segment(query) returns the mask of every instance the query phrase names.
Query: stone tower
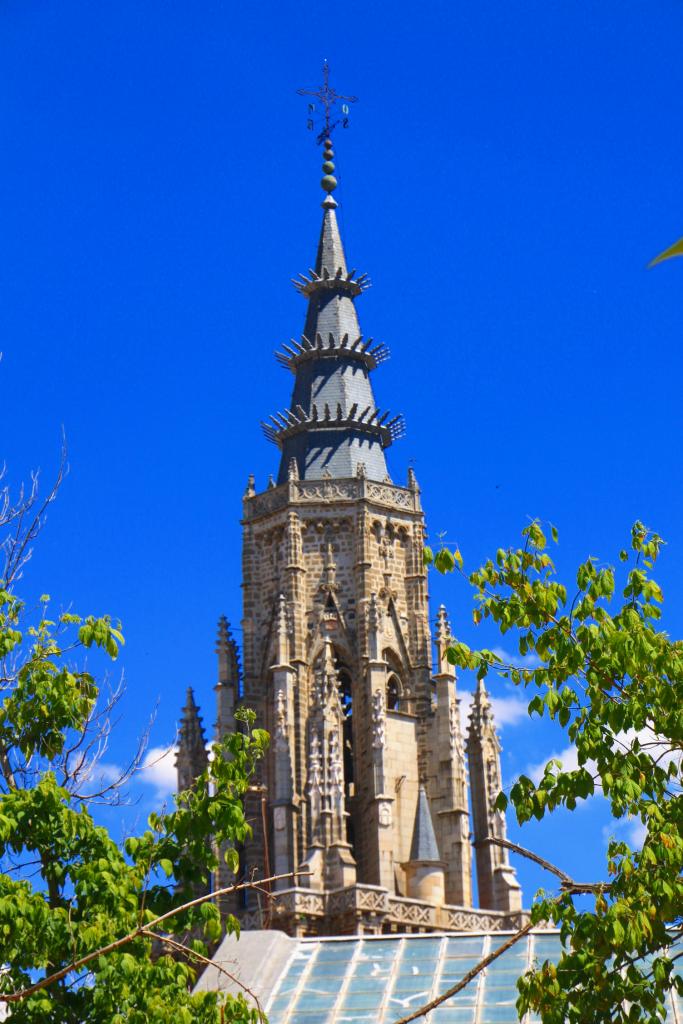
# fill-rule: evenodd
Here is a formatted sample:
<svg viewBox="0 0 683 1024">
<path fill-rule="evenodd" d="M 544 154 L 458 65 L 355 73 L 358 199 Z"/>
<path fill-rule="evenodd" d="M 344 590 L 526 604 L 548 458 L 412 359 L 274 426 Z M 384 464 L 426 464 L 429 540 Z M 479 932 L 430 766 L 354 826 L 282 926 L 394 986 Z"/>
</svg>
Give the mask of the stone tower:
<svg viewBox="0 0 683 1024">
<path fill-rule="evenodd" d="M 497 793 L 487 766 L 493 757 L 500 782 L 498 747 L 483 727 L 472 725 L 468 749 L 478 795 L 474 804 L 479 885 L 488 885 L 482 910 L 472 908 L 472 859 L 467 773 L 454 671 L 445 658 L 450 632 L 444 608 L 438 611 L 434 674 L 426 573 L 423 563 L 424 521 L 419 487 L 412 470 L 404 487 L 389 477 L 385 452 L 403 433 L 403 420 L 377 408 L 371 378 L 389 351 L 361 334 L 355 303 L 370 281 L 348 267 L 336 217 L 331 141 L 325 141 L 322 223 L 314 266 L 294 283 L 307 305 L 303 335 L 277 352 L 277 361 L 295 376 L 290 406 L 264 423 L 264 433 L 281 451 L 278 480 L 259 494 L 251 477 L 243 499 L 243 672 L 225 619 L 218 624 L 218 734 L 234 727 L 234 709 L 240 701 L 256 711 L 258 724 L 270 731 L 271 743 L 249 811 L 254 834 L 241 853 L 245 876 L 303 872 L 278 883 L 278 899 L 266 905 L 258 892 L 228 906 L 248 928 L 272 925 L 297 934 L 516 927 L 522 918 L 520 892 L 500 849 L 486 844 L 487 814 Z"/>
</svg>

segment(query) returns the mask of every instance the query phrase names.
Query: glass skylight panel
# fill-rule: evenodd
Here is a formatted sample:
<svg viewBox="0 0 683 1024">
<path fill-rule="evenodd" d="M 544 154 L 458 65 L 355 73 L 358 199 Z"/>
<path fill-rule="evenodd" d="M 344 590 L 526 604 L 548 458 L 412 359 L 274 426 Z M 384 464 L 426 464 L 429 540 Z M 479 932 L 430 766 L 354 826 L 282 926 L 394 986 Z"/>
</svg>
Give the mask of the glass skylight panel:
<svg viewBox="0 0 683 1024">
<path fill-rule="evenodd" d="M 475 1004 L 477 1000 L 478 984 L 478 980 L 476 978 L 463 989 L 445 1001 L 442 1005 L 446 1007 L 457 1007 L 465 1005 Z M 435 994 L 443 994 L 455 983 L 444 981 L 437 986 Z"/>
<path fill-rule="evenodd" d="M 474 1015 L 475 1011 L 474 1006 L 469 1007 L 440 1007 L 430 1013 L 428 1019 L 429 1024 L 474 1024 L 475 1019 Z"/>
<path fill-rule="evenodd" d="M 440 938 L 415 938 L 404 943 L 403 954 L 403 960 L 430 960 L 435 961 L 439 958 L 444 941 Z"/>
<path fill-rule="evenodd" d="M 350 986 L 344 995 L 339 1012 L 341 1013 L 348 1009 L 379 1009 L 384 999 L 385 993 L 385 986 L 378 984 L 374 990 L 357 990 L 354 985 Z"/>
<path fill-rule="evenodd" d="M 273 1013 L 279 1012 L 281 1013 L 288 1009 L 292 1002 L 293 996 L 291 991 L 290 991 L 274 997 L 270 1005 Z"/>
<path fill-rule="evenodd" d="M 481 958 L 484 941 L 484 936 L 455 936 L 447 939 L 446 943 L 445 958 L 466 956 L 473 957 L 477 960 Z"/>
<path fill-rule="evenodd" d="M 442 978 L 447 978 L 451 979 L 453 983 L 460 979 L 477 965 L 480 961 L 482 957 L 468 957 L 460 960 L 456 959 L 452 959 L 443 961 Z"/>
<path fill-rule="evenodd" d="M 557 961 L 562 953 L 562 947 L 559 935 L 534 935 L 532 945 L 532 958 L 536 959 L 541 963 L 547 959 Z"/>
<path fill-rule="evenodd" d="M 281 979 L 278 989 L 278 998 L 284 994 L 290 993 L 296 989 L 300 983 L 300 973 L 292 973 L 291 970 Z"/>
<path fill-rule="evenodd" d="M 354 971 L 354 977 L 359 978 L 365 977 L 372 978 L 385 978 L 389 976 L 393 967 L 393 959 L 380 960 L 367 958 L 360 954 L 355 964 Z"/>
<path fill-rule="evenodd" d="M 316 964 L 333 962 L 348 961 L 354 954 L 357 948 L 358 940 L 344 940 L 344 941 L 325 943 L 320 946 L 316 959 Z"/>
<path fill-rule="evenodd" d="M 273 1024 L 390 1024 L 448 989 L 507 938 L 506 934 L 485 936 L 398 936 L 394 938 L 334 940 L 300 940 L 297 951 L 286 966 L 266 1010 Z M 516 1024 L 517 977 L 527 968 L 530 955 L 539 963 L 546 959 L 557 960 L 562 952 L 558 935 L 542 934 L 526 937 L 496 960 L 464 988 L 427 1015 L 424 1024 Z M 678 997 L 674 995 L 667 1002 L 669 1021 L 673 1024 L 683 1024 Z M 529 1016 L 526 1024 L 535 1024 L 536 1018 Z"/>
<path fill-rule="evenodd" d="M 431 989 L 433 981 L 433 973 L 423 973 L 415 975 L 407 974 L 401 972 L 396 979 L 392 991 L 392 995 L 399 995 L 404 993 L 425 992 L 429 993 Z"/>
<path fill-rule="evenodd" d="M 481 1008 L 478 1015 L 477 1024 L 519 1024 L 519 1019 L 514 1002 L 504 1005 L 500 1005 L 496 1006 L 488 1005 Z"/>
</svg>

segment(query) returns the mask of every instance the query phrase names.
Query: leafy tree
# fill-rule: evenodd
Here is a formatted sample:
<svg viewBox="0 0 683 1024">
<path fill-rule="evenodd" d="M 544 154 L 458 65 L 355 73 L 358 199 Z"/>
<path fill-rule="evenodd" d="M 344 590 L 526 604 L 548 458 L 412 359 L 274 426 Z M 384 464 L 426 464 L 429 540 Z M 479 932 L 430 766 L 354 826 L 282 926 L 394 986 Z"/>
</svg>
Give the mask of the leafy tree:
<svg viewBox="0 0 683 1024">
<path fill-rule="evenodd" d="M 206 963 L 208 945 L 219 939 L 222 928 L 216 903 L 196 898 L 197 892 L 207 890 L 220 844 L 229 863 L 237 867 L 235 847 L 249 832 L 242 804 L 255 763 L 264 750 L 268 735 L 253 727 L 253 714 L 242 712 L 243 731 L 225 739 L 193 790 L 177 795 L 173 811 L 151 815 L 146 831 L 127 840 L 124 852 L 92 817 L 92 800 L 104 796 L 93 768 L 108 726 L 98 705 L 99 689 L 94 677 L 77 664 L 87 648 L 99 648 L 114 660 L 124 637 L 109 617 L 80 617 L 70 612 L 51 616 L 47 597 L 32 614 L 15 590 L 46 507 L 36 508 L 36 487 L 15 506 L 0 492 L 0 527 L 4 527 L 4 574 L 0 576 L 0 964 L 0 1008 L 8 1008 L 13 1024 L 96 1024 L 148 1024 L 260 1020 L 260 1012 L 243 998 L 227 998 L 216 993 L 190 994 L 197 964 Z M 228 918 L 227 930 L 237 930 L 237 921 Z"/>
<path fill-rule="evenodd" d="M 459 571 L 475 590 L 474 623 L 491 620 L 503 634 L 515 630 L 520 654 L 535 653 L 539 667 L 525 668 L 505 663 L 488 649 L 476 650 L 454 640 L 447 653 L 451 663 L 485 678 L 489 672 L 535 692 L 529 704 L 529 715 L 547 716 L 560 725 L 576 748 L 579 767 L 566 771 L 558 760 L 550 760 L 539 783 L 523 775 L 497 803 L 503 810 L 510 802 L 520 823 L 543 819 L 561 806 L 571 810 L 595 793 L 603 793 L 616 819 L 633 818 L 641 821 L 646 835 L 640 848 L 613 839 L 608 845 L 605 877 L 589 883 L 576 883 L 564 871 L 512 843 L 505 844 L 540 863 L 560 879 L 557 891 L 537 893 L 532 909 L 532 922 L 551 922 L 560 928 L 564 951 L 558 964 L 543 963 L 519 980 L 518 1012 L 536 1011 L 545 1024 L 656 1021 L 664 1019 L 664 994 L 674 987 L 683 995 L 683 979 L 675 961 L 683 955 L 680 939 L 683 929 L 683 799 L 681 791 L 683 736 L 683 642 L 673 640 L 659 626 L 663 593 L 651 573 L 662 547 L 662 539 L 637 522 L 632 529 L 630 549 L 619 552 L 624 572 L 621 600 L 613 607 L 617 576 L 615 569 L 590 557 L 578 567 L 575 585 L 568 587 L 558 579 L 541 525 L 535 520 L 523 532 L 523 547 L 503 550 L 467 576 L 458 550 L 426 551 L 426 559 L 442 572 Z"/>
</svg>

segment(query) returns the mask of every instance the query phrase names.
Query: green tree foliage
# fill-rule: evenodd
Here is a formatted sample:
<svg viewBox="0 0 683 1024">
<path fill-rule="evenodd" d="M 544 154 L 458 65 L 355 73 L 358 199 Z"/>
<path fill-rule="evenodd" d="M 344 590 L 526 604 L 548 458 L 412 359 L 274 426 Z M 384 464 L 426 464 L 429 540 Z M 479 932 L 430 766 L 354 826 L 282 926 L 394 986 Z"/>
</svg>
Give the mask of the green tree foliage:
<svg viewBox="0 0 683 1024">
<path fill-rule="evenodd" d="M 590 557 L 579 567 L 572 588 L 559 581 L 540 523 L 532 522 L 525 530 L 522 548 L 502 550 L 471 574 L 462 573 L 460 552 L 426 552 L 426 560 L 444 572 L 459 570 L 475 590 L 474 622 L 492 621 L 503 634 L 514 630 L 521 655 L 535 654 L 539 667 L 523 668 L 503 662 L 488 649 L 477 650 L 453 640 L 447 655 L 452 664 L 475 671 L 480 679 L 491 673 L 535 692 L 529 704 L 530 716 L 548 716 L 564 730 L 578 754 L 578 768 L 565 771 L 558 760 L 550 760 L 539 783 L 523 775 L 497 803 L 502 810 L 510 803 L 520 823 L 542 819 L 561 806 L 571 810 L 595 793 L 603 793 L 616 819 L 639 819 L 646 836 L 640 849 L 618 840 L 609 842 L 604 879 L 576 884 L 560 870 L 553 869 L 562 880 L 559 891 L 538 893 L 531 910 L 533 922 L 551 922 L 560 928 L 564 951 L 558 964 L 543 963 L 519 980 L 518 1012 L 536 1011 L 545 1024 L 656 1021 L 664 1019 L 664 996 L 673 987 L 683 994 L 683 981 L 673 948 L 683 931 L 683 798 L 681 792 L 683 733 L 683 642 L 672 640 L 659 626 L 663 593 L 651 573 L 662 546 L 661 538 L 637 522 L 632 529 L 630 549 L 619 552 L 623 568 L 622 600 L 615 601 L 618 572 Z"/>
<path fill-rule="evenodd" d="M 207 887 L 220 844 L 230 865 L 237 865 L 235 846 L 249 834 L 242 803 L 256 762 L 266 746 L 267 734 L 253 727 L 253 714 L 242 712 L 242 731 L 225 739 L 194 789 L 177 795 L 172 811 L 151 815 L 146 831 L 128 839 L 123 850 L 93 818 L 91 801 L 98 786 L 92 769 L 104 725 L 98 710 L 98 687 L 93 675 L 77 666 L 88 648 L 99 648 L 114 660 L 124 637 L 110 618 L 79 617 L 69 612 L 50 617 L 47 597 L 32 615 L 15 592 L 34 519 L 25 527 L 23 516 L 6 505 L 5 578 L 0 584 L 0 996 L 14 1024 L 171 1024 L 258 1021 L 259 1013 L 242 998 L 226 998 L 214 993 L 190 994 L 196 968 L 223 930 L 214 902 L 200 902 L 185 910 L 179 909 Z M 237 921 L 228 919 L 227 930 L 237 930 Z"/>
</svg>

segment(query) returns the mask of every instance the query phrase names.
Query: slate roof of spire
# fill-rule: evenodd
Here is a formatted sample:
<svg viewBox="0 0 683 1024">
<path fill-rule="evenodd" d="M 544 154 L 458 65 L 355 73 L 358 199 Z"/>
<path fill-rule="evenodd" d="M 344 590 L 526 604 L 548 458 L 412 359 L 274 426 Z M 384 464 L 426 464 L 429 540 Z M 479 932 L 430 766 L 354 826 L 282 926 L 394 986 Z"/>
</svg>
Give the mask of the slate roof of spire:
<svg viewBox="0 0 683 1024">
<path fill-rule="evenodd" d="M 384 450 L 404 432 L 403 418 L 378 410 L 369 377 L 370 372 L 389 356 L 387 347 L 362 337 L 354 301 L 370 283 L 366 275 L 356 276 L 355 268 L 349 271 L 336 215 L 337 202 L 328 194 L 322 203 L 323 217 L 315 265 L 292 283 L 309 302 L 301 341 L 293 340 L 276 354 L 278 361 L 296 375 L 289 409 L 272 416 L 263 426 L 264 434 L 282 450 L 278 483 L 286 482 L 291 459 L 296 459 L 299 479 L 347 478 L 356 476 L 360 462 L 364 464 L 367 478 L 383 482 L 388 476 Z"/>
<path fill-rule="evenodd" d="M 437 862 L 441 860 L 435 835 L 428 799 L 423 785 L 419 787 L 414 827 L 410 853 L 410 861 L 417 862 Z"/>
</svg>

